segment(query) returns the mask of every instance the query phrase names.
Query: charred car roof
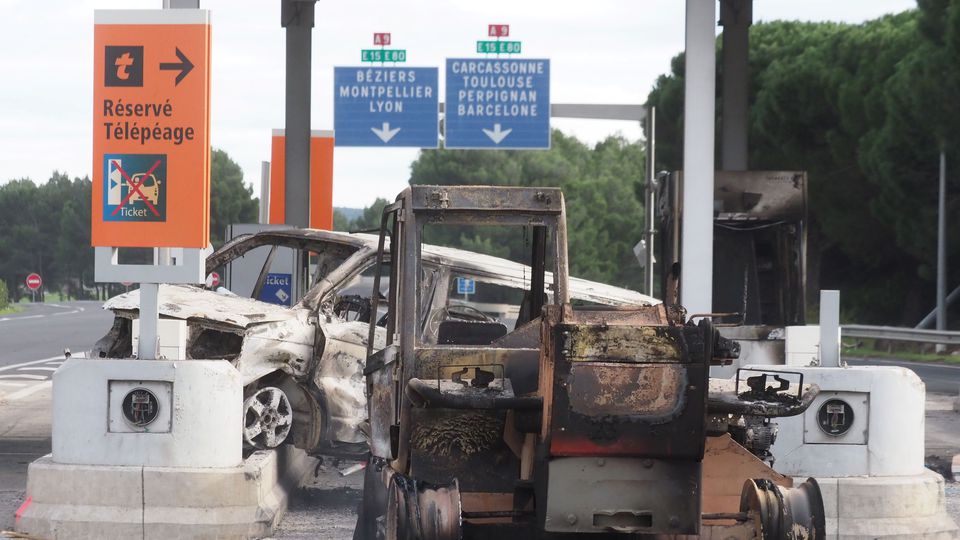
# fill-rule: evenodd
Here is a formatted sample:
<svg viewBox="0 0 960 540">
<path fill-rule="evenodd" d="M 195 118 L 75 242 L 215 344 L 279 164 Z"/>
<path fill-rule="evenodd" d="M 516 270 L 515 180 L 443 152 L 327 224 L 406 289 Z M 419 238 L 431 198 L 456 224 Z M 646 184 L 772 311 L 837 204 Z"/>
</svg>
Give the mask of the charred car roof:
<svg viewBox="0 0 960 540">
<path fill-rule="evenodd" d="M 267 231 L 235 238 L 207 258 L 207 273 L 243 253 L 260 246 L 272 245 L 311 250 L 330 249 L 332 244 L 344 250 L 343 259 L 353 254 L 363 252 L 373 255 L 377 251 L 378 237 L 372 234 L 339 232 L 313 229 L 285 229 Z M 449 267 L 454 272 L 460 272 L 485 278 L 491 282 L 514 287 L 525 286 L 531 274 L 529 266 L 502 258 L 454 248 L 422 244 L 422 256 L 424 260 Z M 573 298 L 605 304 L 621 305 L 634 304 L 659 304 L 659 300 L 632 290 L 577 278 L 570 278 L 570 290 Z M 311 307 L 316 299 L 307 294 L 305 303 Z M 552 283 L 552 275 L 548 273 L 546 279 L 547 283 Z"/>
</svg>

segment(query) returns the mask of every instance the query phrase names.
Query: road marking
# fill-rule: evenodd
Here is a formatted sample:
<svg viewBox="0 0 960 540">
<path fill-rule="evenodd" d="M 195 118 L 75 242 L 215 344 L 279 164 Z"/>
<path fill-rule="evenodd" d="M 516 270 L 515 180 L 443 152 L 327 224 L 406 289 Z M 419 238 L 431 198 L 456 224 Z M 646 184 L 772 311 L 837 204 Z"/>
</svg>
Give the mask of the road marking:
<svg viewBox="0 0 960 540">
<path fill-rule="evenodd" d="M 26 382 L 16 382 L 4 381 L 0 381 L 0 386 L 6 386 L 21 387 L 26 386 Z"/>
<path fill-rule="evenodd" d="M 45 381 L 4 396 L 3 399 L 14 401 L 14 400 L 18 400 L 33 394 L 41 390 L 52 387 L 52 381 L 48 380 Z"/>
<path fill-rule="evenodd" d="M 45 380 L 49 377 L 45 376 L 28 374 L 20 374 L 18 375 L 0 375 L 0 379 L 16 379 L 23 380 L 21 379 L 41 380 Z"/>
<path fill-rule="evenodd" d="M 17 369 L 17 371 L 27 371 L 32 370 L 45 371 L 49 371 L 53 372 L 57 370 L 59 368 L 55 367 L 45 367 L 41 366 L 39 367 L 22 367 Z"/>
<path fill-rule="evenodd" d="M 6 371 L 25 366 L 40 364 L 45 363 L 56 360 L 64 360 L 64 357 L 61 355 L 57 355 L 59 356 L 50 357 L 38 360 L 26 362 L 0 367 L 0 371 Z"/>
<path fill-rule="evenodd" d="M 0 322 L 8 321 L 23 320 L 29 319 L 42 318 L 46 315 L 27 315 L 29 316 L 10 317 L 6 317 L 0 318 Z"/>
<path fill-rule="evenodd" d="M 52 313 L 51 316 L 55 316 L 79 313 L 85 311 L 85 308 L 80 306 L 67 306 L 51 303 L 47 303 L 45 304 L 37 304 L 40 305 L 63 309 L 67 309 L 72 311 Z M 33 319 L 46 317 L 46 314 L 38 314 L 36 315 L 30 315 L 10 317 L 4 317 L 0 318 L 0 322 Z"/>
</svg>

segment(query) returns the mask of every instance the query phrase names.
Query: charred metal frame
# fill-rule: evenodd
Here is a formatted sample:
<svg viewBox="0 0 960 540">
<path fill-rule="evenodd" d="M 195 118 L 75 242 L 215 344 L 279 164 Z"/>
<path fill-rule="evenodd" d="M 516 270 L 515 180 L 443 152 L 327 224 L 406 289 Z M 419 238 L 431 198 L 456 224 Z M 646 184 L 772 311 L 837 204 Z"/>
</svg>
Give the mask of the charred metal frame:
<svg viewBox="0 0 960 540">
<path fill-rule="evenodd" d="M 369 355 L 366 368 L 372 454 L 358 526 L 358 538 L 377 538 L 376 529 L 385 526 L 386 537 L 444 540 L 474 537 L 481 529 L 505 538 L 526 538 L 539 533 L 699 534 L 749 539 L 773 526 L 778 511 L 797 512 L 789 521 L 806 527 L 823 514 L 815 482 L 808 485 L 810 492 L 785 490 L 772 484 L 744 491 L 738 512 L 717 488 L 735 480 L 772 477 L 789 487 L 790 479 L 778 475 L 728 435 L 707 438 L 709 365 L 726 363 L 740 351 L 738 345 L 721 337 L 708 318 L 693 326 L 677 304 L 575 309 L 569 304 L 565 220 L 562 196 L 558 190 L 517 188 L 413 186 L 383 211 L 374 288 L 379 291 L 384 262 L 391 260 L 387 348 Z M 422 274 L 425 225 L 532 225 L 531 309 L 542 308 L 540 321 L 524 324 L 486 346 L 425 344 L 421 321 L 434 305 L 433 291 L 448 275 L 426 281 Z M 720 467 L 725 476 L 707 484 L 704 476 L 710 439 L 739 465 Z M 549 304 L 544 299 L 548 253 L 554 253 L 554 298 Z M 754 492 L 773 493 L 767 507 L 755 502 Z M 758 404 L 746 401 L 734 405 L 734 411 Z M 701 504 L 710 505 L 709 515 L 701 515 Z M 805 398 L 816 389 L 800 386 Z M 822 525 L 811 538 L 821 538 Z M 791 402 L 791 411 L 805 405 Z"/>
<path fill-rule="evenodd" d="M 374 283 L 375 290 L 379 290 L 386 251 L 386 233 L 390 231 L 389 257 L 391 263 L 387 348 L 396 350 L 374 354 L 369 347 L 370 361 L 365 372 L 386 387 L 375 384 L 368 386 L 368 393 L 381 399 L 371 401 L 371 407 L 380 406 L 391 409 L 396 422 L 390 430 L 390 448 L 395 449 L 399 440 L 409 440 L 412 403 L 405 390 L 412 379 L 434 378 L 437 365 L 462 365 L 476 361 L 470 358 L 475 349 L 438 345 L 422 345 L 420 339 L 418 308 L 423 300 L 420 279 L 422 263 L 421 250 L 423 227 L 432 224 L 455 225 L 508 225 L 533 227 L 531 287 L 532 309 L 543 303 L 546 281 L 544 275 L 548 250 L 553 258 L 553 302 L 558 305 L 569 303 L 566 225 L 566 219 L 562 193 L 554 188 L 413 186 L 400 194 L 395 202 L 383 209 Z M 379 450 L 387 450 L 386 427 L 371 408 L 371 429 L 382 439 L 371 444 Z M 379 456 L 396 459 L 394 468 L 405 473 L 410 467 L 408 445 L 399 445 L 399 452 Z M 535 362 L 536 350 L 502 348 L 492 354 L 501 359 L 516 356 Z M 400 357 L 399 370 L 393 370 L 398 380 L 393 381 L 384 373 L 376 374 L 377 369 L 389 371 L 387 360 Z M 399 390 L 393 403 L 387 403 L 382 395 L 391 386 Z M 376 312 L 380 300 L 374 300 L 372 309 Z"/>
<path fill-rule="evenodd" d="M 807 217 L 807 177 L 805 172 L 791 171 L 716 171 L 714 190 L 713 312 L 740 312 L 746 325 L 766 324 L 778 326 L 804 324 L 806 303 Z M 668 290 L 669 268 L 680 261 L 684 182 L 682 170 L 660 179 L 657 211 L 662 231 L 658 258 L 663 264 L 663 290 Z M 761 241 L 769 245 L 773 273 L 761 278 L 756 259 L 760 252 L 756 244 Z"/>
</svg>

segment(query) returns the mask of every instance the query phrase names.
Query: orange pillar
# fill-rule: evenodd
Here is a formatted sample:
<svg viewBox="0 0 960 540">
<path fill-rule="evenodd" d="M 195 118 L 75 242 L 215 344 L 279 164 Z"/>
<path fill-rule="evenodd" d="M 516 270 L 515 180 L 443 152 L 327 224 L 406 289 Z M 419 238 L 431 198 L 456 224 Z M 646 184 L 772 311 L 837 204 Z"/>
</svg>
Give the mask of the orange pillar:
<svg viewBox="0 0 960 540">
<path fill-rule="evenodd" d="M 316 130 L 311 132 L 310 203 L 310 228 L 333 230 L 333 209 L 332 198 L 334 138 L 332 131 L 322 131 Z M 275 129 L 272 134 L 271 145 L 269 224 L 285 224 L 285 186 L 284 182 L 285 144 L 284 129 Z"/>
</svg>

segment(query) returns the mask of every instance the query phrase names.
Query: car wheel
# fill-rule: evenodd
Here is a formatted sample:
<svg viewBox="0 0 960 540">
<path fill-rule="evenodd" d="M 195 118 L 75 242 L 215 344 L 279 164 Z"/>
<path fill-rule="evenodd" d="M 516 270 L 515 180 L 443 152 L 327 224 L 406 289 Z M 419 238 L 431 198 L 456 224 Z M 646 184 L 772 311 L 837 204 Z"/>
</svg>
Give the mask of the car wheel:
<svg viewBox="0 0 960 540">
<path fill-rule="evenodd" d="M 277 387 L 265 387 L 260 389 L 246 399 L 243 408 L 244 414 L 243 437 L 245 443 L 259 449 L 275 448 L 284 442 L 290 432 L 293 422 L 293 410 L 285 393 Z"/>
</svg>

